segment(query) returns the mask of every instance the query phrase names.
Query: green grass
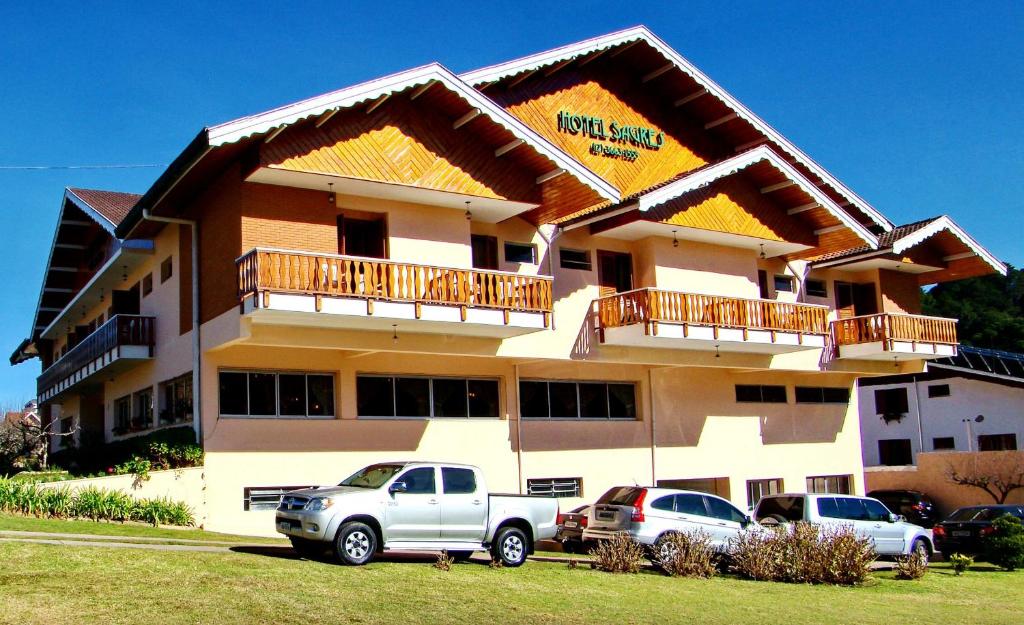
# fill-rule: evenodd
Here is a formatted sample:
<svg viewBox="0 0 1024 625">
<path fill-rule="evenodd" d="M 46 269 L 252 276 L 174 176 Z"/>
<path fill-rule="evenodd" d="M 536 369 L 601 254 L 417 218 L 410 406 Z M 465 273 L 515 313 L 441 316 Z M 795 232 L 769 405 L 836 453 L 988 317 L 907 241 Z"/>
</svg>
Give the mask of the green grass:
<svg viewBox="0 0 1024 625">
<path fill-rule="evenodd" d="M 72 520 L 50 519 L 4 514 L 0 514 L 0 530 L 8 530 L 78 534 L 122 536 L 126 538 L 150 538 L 165 539 L 169 542 L 182 539 L 235 543 L 288 544 L 283 537 L 279 539 L 258 538 L 218 533 L 195 529 L 187 529 L 163 528 L 137 523 L 98 522 L 87 520 Z"/>
<path fill-rule="evenodd" d="M 866 624 L 1009 623 L 1018 621 L 1024 598 L 1024 573 L 1005 573 L 984 566 L 955 578 L 945 564 L 938 564 L 922 581 L 896 581 L 891 573 L 877 573 L 865 587 L 853 588 L 772 584 L 723 577 L 707 580 L 669 578 L 652 573 L 614 575 L 565 565 L 531 562 L 518 569 L 492 569 L 481 563 L 455 564 L 449 573 L 432 568 L 430 558 L 387 558 L 364 567 L 342 567 L 326 561 L 295 560 L 288 548 L 267 546 L 257 553 L 193 553 L 0 542 L 0 623 L 269 623 L 273 622 L 458 623 L 628 623 L 698 622 L 710 625 L 722 623 L 851 623 Z"/>
</svg>

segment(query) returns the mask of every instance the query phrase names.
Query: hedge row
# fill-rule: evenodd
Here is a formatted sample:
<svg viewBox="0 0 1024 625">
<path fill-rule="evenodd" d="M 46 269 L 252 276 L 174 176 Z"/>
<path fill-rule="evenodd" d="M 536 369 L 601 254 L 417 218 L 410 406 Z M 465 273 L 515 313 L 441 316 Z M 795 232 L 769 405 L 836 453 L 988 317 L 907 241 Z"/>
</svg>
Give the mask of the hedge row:
<svg viewBox="0 0 1024 625">
<path fill-rule="evenodd" d="M 0 512 L 16 513 L 39 517 L 62 518 L 83 518 L 98 521 L 139 521 L 157 525 L 193 526 L 195 522 L 191 509 L 185 504 L 165 498 L 149 499 L 136 499 L 122 491 L 111 491 L 90 487 L 74 490 L 66 488 L 45 488 L 36 483 L 0 478 Z"/>
</svg>

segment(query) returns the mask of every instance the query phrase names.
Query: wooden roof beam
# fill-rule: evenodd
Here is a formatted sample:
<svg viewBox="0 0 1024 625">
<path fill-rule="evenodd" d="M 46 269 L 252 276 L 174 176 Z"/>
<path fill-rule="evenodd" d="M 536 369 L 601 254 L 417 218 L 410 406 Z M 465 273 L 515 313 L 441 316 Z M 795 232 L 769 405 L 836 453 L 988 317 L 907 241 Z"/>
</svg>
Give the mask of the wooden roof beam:
<svg viewBox="0 0 1024 625">
<path fill-rule="evenodd" d="M 809 203 L 787 209 L 787 215 L 794 215 L 818 208 L 822 207 L 817 201 Z"/>
<path fill-rule="evenodd" d="M 945 262 L 948 262 L 970 258 L 977 256 L 979 255 L 974 252 L 967 252 L 946 256 L 941 259 Z"/>
<path fill-rule="evenodd" d="M 760 188 L 761 194 L 765 194 L 793 186 L 797 184 L 794 180 L 785 180 L 785 181 L 775 184 Z"/>
<path fill-rule="evenodd" d="M 655 70 L 648 73 L 641 79 L 641 83 L 646 83 L 666 73 L 675 67 L 675 63 L 669 63 Z"/>
<path fill-rule="evenodd" d="M 284 131 L 289 125 L 281 125 L 271 131 L 264 139 L 264 143 L 269 143 Z"/>
<path fill-rule="evenodd" d="M 378 108 L 382 105 L 390 98 L 391 93 L 383 95 L 374 101 L 367 107 L 366 112 L 367 115 L 371 114 Z"/>
<path fill-rule="evenodd" d="M 523 139 L 516 139 L 500 147 L 495 150 L 495 157 L 499 157 L 509 152 L 525 143 Z"/>
<path fill-rule="evenodd" d="M 570 58 L 556 64 L 550 68 L 545 72 L 545 76 L 547 77 L 552 75 L 561 69 L 565 67 L 574 61 L 575 57 Z"/>
<path fill-rule="evenodd" d="M 48 271 L 65 272 L 76 272 L 79 270 L 75 267 L 61 266 L 50 266 Z"/>
<path fill-rule="evenodd" d="M 580 61 L 579 66 L 582 67 L 590 63 L 601 56 L 608 51 L 608 48 L 604 48 L 591 54 Z"/>
<path fill-rule="evenodd" d="M 338 108 L 334 108 L 327 111 L 319 117 L 319 118 L 315 123 L 315 128 L 320 128 L 330 120 L 340 109 Z"/>
<path fill-rule="evenodd" d="M 61 293 L 71 293 L 75 292 L 74 290 L 69 288 L 49 287 L 44 287 L 44 291 L 48 292 Z"/>
<path fill-rule="evenodd" d="M 707 123 L 704 125 L 705 129 L 711 129 L 720 125 L 728 122 L 734 119 L 738 118 L 738 113 L 732 112 L 717 119 Z"/>
<path fill-rule="evenodd" d="M 85 250 L 86 246 L 81 244 L 63 243 L 55 243 L 53 247 L 55 248 Z"/>
<path fill-rule="evenodd" d="M 462 116 L 453 123 L 453 129 L 457 130 L 477 117 L 481 114 L 481 110 L 478 108 L 474 108 Z"/>
<path fill-rule="evenodd" d="M 839 231 L 846 229 L 846 225 L 835 225 L 815 230 L 814 231 L 814 235 L 821 235 Z"/>
<path fill-rule="evenodd" d="M 70 219 L 65 218 L 60 220 L 60 225 L 79 226 L 89 226 L 93 224 L 93 222 L 89 221 Z"/>
<path fill-rule="evenodd" d="M 765 137 L 763 137 L 758 139 L 738 145 L 734 149 L 735 153 L 744 152 L 748 150 L 759 146 L 768 143 L 768 139 Z"/>
<path fill-rule="evenodd" d="M 431 79 L 421 86 L 414 91 L 410 96 L 410 101 L 414 101 L 421 96 L 427 91 L 435 84 L 437 80 Z"/>
<path fill-rule="evenodd" d="M 709 93 L 707 89 L 703 88 L 675 101 L 673 106 L 677 107 L 682 106 L 699 98 Z"/>
<path fill-rule="evenodd" d="M 542 184 L 553 179 L 554 178 L 563 174 L 566 173 L 566 170 L 559 168 L 543 174 L 536 179 L 536 184 Z"/>
<path fill-rule="evenodd" d="M 613 52 L 610 56 L 610 58 L 614 58 L 624 53 L 642 41 L 639 38 L 628 43 L 623 45 Z"/>
<path fill-rule="evenodd" d="M 540 70 L 538 69 L 532 69 L 534 70 L 527 71 L 523 73 L 517 78 L 508 84 L 508 88 L 512 88 L 526 80 L 535 74 Z"/>
</svg>

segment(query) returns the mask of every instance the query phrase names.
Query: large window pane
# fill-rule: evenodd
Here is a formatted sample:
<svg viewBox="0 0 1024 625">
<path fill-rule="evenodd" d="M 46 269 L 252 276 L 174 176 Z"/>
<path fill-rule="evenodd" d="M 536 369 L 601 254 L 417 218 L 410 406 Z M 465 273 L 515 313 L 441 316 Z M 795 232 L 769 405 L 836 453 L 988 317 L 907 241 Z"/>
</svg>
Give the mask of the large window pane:
<svg viewBox="0 0 1024 625">
<path fill-rule="evenodd" d="M 329 375 L 307 375 L 308 397 L 308 416 L 335 416 L 334 407 L 334 377 Z"/>
<path fill-rule="evenodd" d="M 467 417 L 467 395 L 466 380 L 460 379 L 437 378 L 432 380 L 434 412 L 434 417 Z"/>
<path fill-rule="evenodd" d="M 580 414 L 581 418 L 608 418 L 608 404 L 607 385 L 602 383 L 579 383 Z"/>
<path fill-rule="evenodd" d="M 249 415 L 270 416 L 277 414 L 276 397 L 276 375 L 271 373 L 249 373 Z"/>
<path fill-rule="evenodd" d="M 497 418 L 499 414 L 499 386 L 497 380 L 472 380 L 468 381 L 469 417 L 482 417 Z"/>
<path fill-rule="evenodd" d="M 220 372 L 219 377 L 219 383 L 220 415 L 248 415 L 247 374 L 232 372 Z"/>
<path fill-rule="evenodd" d="M 425 378 L 395 378 L 396 417 L 430 417 L 429 387 L 429 380 Z"/>
<path fill-rule="evenodd" d="M 520 414 L 522 418 L 549 418 L 549 412 L 547 390 L 547 382 L 520 381 L 519 396 Z"/>
<path fill-rule="evenodd" d="M 283 416 L 306 416 L 306 398 L 305 375 L 299 374 L 279 374 L 279 414 Z"/>
<path fill-rule="evenodd" d="M 377 417 L 395 417 L 393 379 L 388 377 L 360 376 L 357 379 L 357 410 L 358 416 Z"/>
<path fill-rule="evenodd" d="M 631 384 L 609 384 L 608 387 L 610 410 L 610 418 L 637 419 L 637 411 L 635 391 L 635 385 Z"/>
<path fill-rule="evenodd" d="M 577 385 L 574 383 L 550 382 L 549 388 L 552 418 L 578 418 L 579 414 L 577 402 Z"/>
</svg>

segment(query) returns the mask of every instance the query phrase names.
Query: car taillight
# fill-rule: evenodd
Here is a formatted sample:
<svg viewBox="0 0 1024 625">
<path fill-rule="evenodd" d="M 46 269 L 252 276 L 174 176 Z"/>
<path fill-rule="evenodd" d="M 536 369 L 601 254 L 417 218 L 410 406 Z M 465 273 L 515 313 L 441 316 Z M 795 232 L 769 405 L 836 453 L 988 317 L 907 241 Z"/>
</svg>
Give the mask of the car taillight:
<svg viewBox="0 0 1024 625">
<path fill-rule="evenodd" d="M 945 529 L 941 526 L 936 525 L 933 529 L 933 535 L 936 537 L 945 537 L 946 531 L 945 533 Z"/>
<path fill-rule="evenodd" d="M 586 516 L 581 516 L 579 522 L 580 527 L 585 528 L 588 526 L 588 517 Z"/>
<path fill-rule="evenodd" d="M 561 513 L 558 513 L 556 519 L 556 523 L 559 525 L 563 525 L 566 519 L 566 515 Z"/>
<path fill-rule="evenodd" d="M 979 532 L 980 536 L 987 536 L 995 533 L 996 529 L 994 526 L 987 526 L 981 528 Z"/>
<path fill-rule="evenodd" d="M 641 489 L 640 492 L 633 505 L 633 511 L 631 515 L 631 522 L 645 522 L 645 516 L 643 510 L 644 501 L 647 493 L 647 489 Z"/>
</svg>

